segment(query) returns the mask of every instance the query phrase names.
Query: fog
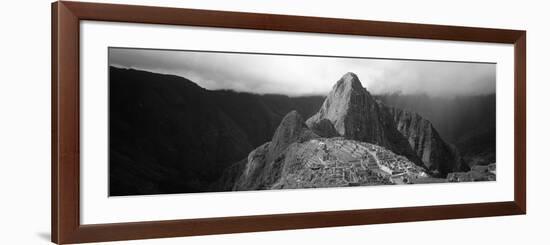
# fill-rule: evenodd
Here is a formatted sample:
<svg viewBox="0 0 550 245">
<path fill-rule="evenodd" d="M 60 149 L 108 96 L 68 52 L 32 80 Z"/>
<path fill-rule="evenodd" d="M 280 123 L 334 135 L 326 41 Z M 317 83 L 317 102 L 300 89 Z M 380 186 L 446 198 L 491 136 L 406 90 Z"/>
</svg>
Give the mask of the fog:
<svg viewBox="0 0 550 245">
<path fill-rule="evenodd" d="M 356 72 L 364 87 L 374 94 L 400 93 L 405 94 L 423 94 L 431 96 L 478 95 L 495 93 L 496 83 L 496 63 L 477 63 L 430 61 L 375 59 L 371 58 L 352 58 L 260 54 L 159 50 L 141 49 L 109 48 L 109 65 L 137 69 L 166 74 L 171 74 L 184 77 L 207 89 L 214 90 L 226 89 L 238 91 L 265 94 L 282 94 L 291 96 L 314 95 L 324 95 L 328 93 L 336 81 L 347 72 Z"/>
</svg>

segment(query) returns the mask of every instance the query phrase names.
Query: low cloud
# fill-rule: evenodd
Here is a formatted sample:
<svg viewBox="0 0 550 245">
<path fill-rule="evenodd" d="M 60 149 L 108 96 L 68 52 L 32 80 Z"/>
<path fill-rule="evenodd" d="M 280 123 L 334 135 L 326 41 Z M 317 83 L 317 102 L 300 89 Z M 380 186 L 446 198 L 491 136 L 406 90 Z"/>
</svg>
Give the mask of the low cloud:
<svg viewBox="0 0 550 245">
<path fill-rule="evenodd" d="M 373 94 L 392 93 L 417 94 L 426 94 L 432 96 L 472 95 L 494 93 L 496 86 L 496 65 L 483 63 L 445 62 L 350 58 L 272 55 L 183 51 L 110 48 L 109 53 L 109 65 L 132 68 L 186 77 L 202 87 L 212 90 L 226 89 L 256 93 L 285 94 L 290 96 L 327 94 L 338 79 L 347 72 L 355 72 L 365 87 Z"/>
</svg>

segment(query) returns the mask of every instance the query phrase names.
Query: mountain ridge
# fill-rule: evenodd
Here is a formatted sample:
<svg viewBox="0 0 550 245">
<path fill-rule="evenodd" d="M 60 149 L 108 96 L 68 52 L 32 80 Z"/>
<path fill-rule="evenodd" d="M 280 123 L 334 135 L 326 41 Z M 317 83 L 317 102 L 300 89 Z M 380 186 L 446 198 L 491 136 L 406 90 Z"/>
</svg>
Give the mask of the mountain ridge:
<svg viewBox="0 0 550 245">
<path fill-rule="evenodd" d="M 270 96 L 206 90 L 190 80 L 179 76 L 158 74 L 140 70 L 110 67 L 109 72 L 109 174 L 110 181 L 109 192 L 113 196 L 202 192 L 221 176 L 227 167 L 247 156 L 250 151 L 271 139 L 276 128 L 288 111 L 297 110 L 304 114 L 313 114 L 324 98 L 323 97 L 291 98 L 283 96 Z"/>
<path fill-rule="evenodd" d="M 389 109 L 392 115 L 397 128 L 400 133 L 408 139 L 409 144 L 411 147 L 421 159 L 425 166 L 432 171 L 436 171 L 444 176 L 449 172 L 468 171 L 469 169 L 466 165 L 456 149 L 441 138 L 439 134 L 430 121 L 416 113 L 396 108 L 390 107 Z"/>
<path fill-rule="evenodd" d="M 307 120 L 306 123 L 310 128 L 319 128 L 322 120 L 327 120 L 331 123 L 338 134 L 345 138 L 366 142 L 382 146 L 392 150 L 396 153 L 407 157 L 412 161 L 419 165 L 423 164 L 410 147 L 406 139 L 397 131 L 391 116 L 383 105 L 377 103 L 371 94 L 361 84 L 360 80 L 354 73 L 348 72 L 343 77 L 338 80 L 329 93 L 318 112 Z M 327 128 L 327 125 L 321 127 Z"/>
<path fill-rule="evenodd" d="M 399 183 L 399 181 L 407 183 L 430 181 L 435 179 L 425 178 L 430 173 L 441 178 L 435 181 L 445 181 L 448 173 L 455 171 L 469 171 L 453 148 L 442 139 L 430 122 L 415 113 L 386 106 L 381 102 L 374 99 L 362 85 L 356 74 L 347 73 L 335 83 L 318 112 L 304 123 L 302 118 L 295 110 L 287 114 L 279 126 L 271 141 L 252 151 L 246 160 L 237 164 L 244 170 L 229 189 L 234 190 L 268 189 L 358 185 Z M 335 170 L 330 171 L 325 169 L 338 169 L 342 167 L 345 175 L 332 184 L 318 182 L 319 178 L 331 182 Z M 399 163 L 381 164 L 380 159 L 393 159 Z M 401 180 L 394 179 L 393 173 L 406 171 L 407 175 L 400 175 Z M 304 131 L 309 137 L 299 137 Z M 371 167 L 374 161 L 378 167 Z M 329 144 L 333 149 L 327 150 Z M 381 157 L 375 156 L 381 152 Z M 358 149 L 363 153 L 357 154 Z M 378 152 L 373 155 L 372 150 Z M 332 164 L 330 159 L 336 160 Z M 369 143 L 364 145 L 358 142 Z"/>
</svg>

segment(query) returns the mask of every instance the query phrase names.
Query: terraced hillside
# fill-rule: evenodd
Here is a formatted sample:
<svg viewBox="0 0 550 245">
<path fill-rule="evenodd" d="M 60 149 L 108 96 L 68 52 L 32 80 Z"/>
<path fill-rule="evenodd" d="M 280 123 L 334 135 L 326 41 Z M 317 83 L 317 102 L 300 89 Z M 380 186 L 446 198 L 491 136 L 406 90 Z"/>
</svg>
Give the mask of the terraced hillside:
<svg viewBox="0 0 550 245">
<path fill-rule="evenodd" d="M 281 174 L 282 178 L 271 187 L 272 189 L 307 188 L 354 186 L 382 185 L 411 183 L 412 179 L 424 178 L 428 176 L 423 169 L 403 157 L 381 147 L 373 144 L 340 138 L 321 138 L 310 140 L 295 146 L 295 154 L 290 154 L 290 159 L 285 159 L 289 164 L 284 167 Z"/>
</svg>

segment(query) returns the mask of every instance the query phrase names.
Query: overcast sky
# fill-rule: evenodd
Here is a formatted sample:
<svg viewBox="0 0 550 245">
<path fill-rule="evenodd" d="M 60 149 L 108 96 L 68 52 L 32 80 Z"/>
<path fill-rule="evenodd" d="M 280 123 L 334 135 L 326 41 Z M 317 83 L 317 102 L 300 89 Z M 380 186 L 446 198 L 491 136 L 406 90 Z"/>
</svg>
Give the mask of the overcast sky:
<svg viewBox="0 0 550 245">
<path fill-rule="evenodd" d="M 209 90 L 229 89 L 243 92 L 284 94 L 292 96 L 309 95 L 326 95 L 339 78 L 347 72 L 353 72 L 357 74 L 363 86 L 373 94 L 392 93 L 398 92 L 406 94 L 424 94 L 435 96 L 472 95 L 494 93 L 496 86 L 496 64 L 397 60 L 322 57 L 256 54 L 224 53 L 112 48 L 110 48 L 109 65 L 145 70 L 160 73 L 182 76 Z"/>
</svg>

